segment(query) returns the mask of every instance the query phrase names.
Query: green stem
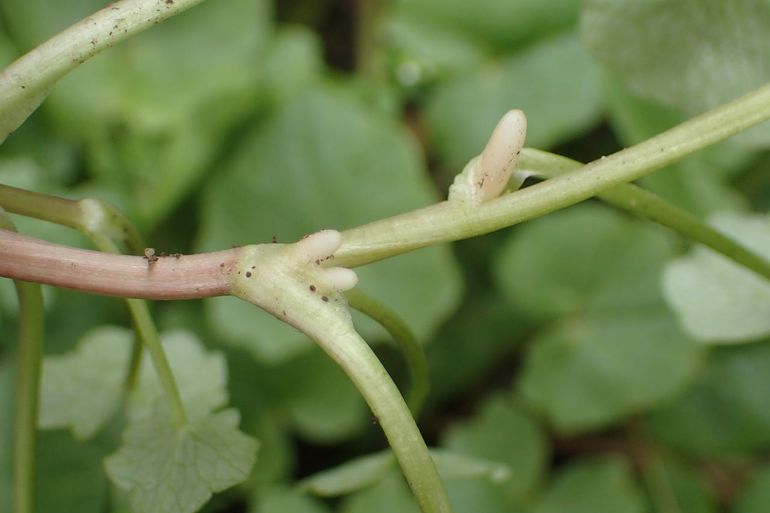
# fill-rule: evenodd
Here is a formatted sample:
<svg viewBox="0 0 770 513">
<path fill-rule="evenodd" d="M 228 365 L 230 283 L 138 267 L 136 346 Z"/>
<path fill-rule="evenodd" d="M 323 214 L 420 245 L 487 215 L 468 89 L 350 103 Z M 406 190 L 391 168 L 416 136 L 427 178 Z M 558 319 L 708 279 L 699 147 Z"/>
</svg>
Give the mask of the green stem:
<svg viewBox="0 0 770 513">
<path fill-rule="evenodd" d="M 574 171 L 473 207 L 451 202 L 445 202 L 351 229 L 343 233 L 343 244 L 335 255 L 335 264 L 349 267 L 361 265 L 430 245 L 476 236 L 513 225 L 577 203 L 623 183 L 632 181 L 674 162 L 692 153 L 770 119 L 770 86 L 765 86 L 749 94 L 681 124 L 644 142 L 593 162 Z"/>
<path fill-rule="evenodd" d="M 344 293 L 351 307 L 363 313 L 383 326 L 398 345 L 403 353 L 410 373 L 410 388 L 406 396 L 406 401 L 414 417 L 418 418 L 428 392 L 429 384 L 426 355 L 410 328 L 396 312 L 372 297 L 355 288 Z"/>
<path fill-rule="evenodd" d="M 133 35 L 197 4 L 203 0 L 122 0 L 111 4 L 73 25 L 15 61 L 0 72 L 0 144 L 39 106 L 59 79 L 98 53 Z"/>
<path fill-rule="evenodd" d="M 770 281 L 770 262 L 702 221 L 688 211 L 671 204 L 658 196 L 633 184 L 623 184 L 597 195 L 605 201 L 669 228 L 722 254 Z M 538 150 L 526 149 L 522 154 L 519 166 L 522 171 L 533 171 L 542 176 L 549 178 L 580 168 L 583 164 L 570 159 Z"/>
<path fill-rule="evenodd" d="M 437 470 L 413 417 L 398 389 L 372 350 L 355 330 L 340 292 L 334 290 L 324 268 L 312 262 L 327 259 L 337 249 L 321 242 L 321 247 L 316 233 L 294 244 L 249 246 L 241 248 L 241 254 L 233 274 L 233 294 L 258 306 L 303 332 L 316 342 L 346 373 L 364 398 L 381 426 L 423 513 L 450 513 L 452 509 Z M 318 291 L 325 281 L 329 291 L 319 298 Z M 314 291 L 309 284 L 320 287 Z"/>
<path fill-rule="evenodd" d="M 43 302 L 41 289 L 39 285 L 27 282 L 15 281 L 19 304 L 19 351 L 16 383 L 14 464 L 14 513 L 34 513 L 36 440 L 36 436 L 43 338 Z M 13 224 L 0 207 L 0 226 L 6 229 L 13 229 Z"/>
<path fill-rule="evenodd" d="M 136 253 L 143 245 L 141 237 L 130 221 L 111 205 L 97 200 L 87 199 L 76 201 L 28 191 L 0 184 L 0 205 L 15 213 L 67 226 L 78 230 L 91 240 L 99 250 L 107 253 L 120 254 L 120 249 L 113 239 L 122 240 L 128 249 Z M 179 425 L 186 423 L 187 419 L 181 397 L 158 333 L 153 321 L 146 301 L 138 299 L 127 299 L 127 304 L 136 330 L 144 345 L 148 350 L 174 416 Z M 133 362 L 129 377 L 136 367 Z"/>
</svg>

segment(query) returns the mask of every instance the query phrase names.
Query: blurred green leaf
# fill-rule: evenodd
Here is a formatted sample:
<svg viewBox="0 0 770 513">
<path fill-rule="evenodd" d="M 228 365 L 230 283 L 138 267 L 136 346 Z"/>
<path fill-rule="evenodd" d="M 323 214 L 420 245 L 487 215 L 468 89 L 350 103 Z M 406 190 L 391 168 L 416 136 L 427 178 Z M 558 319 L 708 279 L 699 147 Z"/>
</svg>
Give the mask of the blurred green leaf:
<svg viewBox="0 0 770 513">
<path fill-rule="evenodd" d="M 479 380 L 483 380 L 516 346 L 519 340 L 527 334 L 531 328 L 531 322 L 518 312 L 513 312 L 503 299 L 491 291 L 482 297 L 471 296 L 463 307 L 445 324 L 441 328 L 427 348 L 431 386 L 429 391 L 428 404 L 442 403 L 470 388 Z M 456 365 L 461 360 L 462 365 Z"/>
<path fill-rule="evenodd" d="M 289 387 L 283 403 L 296 430 L 306 439 L 325 444 L 341 441 L 359 432 L 365 425 L 369 418 L 368 409 L 362 397 L 350 379 L 330 357 L 317 349 L 301 355 L 282 367 L 280 371 L 284 374 L 285 385 Z"/>
<path fill-rule="evenodd" d="M 248 476 L 255 459 L 257 446 L 256 441 L 237 430 L 240 415 L 234 410 L 226 410 L 195 419 L 182 426 L 176 426 L 164 401 L 160 400 L 155 403 L 152 413 L 130 423 L 123 437 L 123 445 L 105 460 L 105 468 L 111 479 L 128 494 L 134 513 L 194 513 L 216 492 L 221 491 L 245 480 Z"/>
<path fill-rule="evenodd" d="M 330 469 L 316 473 L 304 479 L 298 483 L 300 489 L 322 497 L 332 497 L 346 495 L 368 487 L 380 480 L 392 471 L 396 461 L 394 456 L 390 449 L 376 453 L 360 457 Z"/>
<path fill-rule="evenodd" d="M 233 245 L 269 241 L 276 235 L 280 242 L 297 240 L 306 234 L 324 228 L 342 229 L 426 205 L 437 199 L 427 180 L 413 139 L 391 119 L 362 105 L 345 90 L 328 86 L 306 91 L 284 106 L 256 130 L 246 136 L 234 159 L 212 181 L 203 202 L 203 225 L 199 240 L 200 250 L 219 249 Z M 425 340 L 457 304 L 460 286 L 456 268 L 447 247 L 434 247 L 357 269 L 360 288 L 397 311 L 421 340 Z M 302 334 L 246 304 L 225 298 L 208 300 L 208 315 L 216 331 L 235 344 L 250 350 L 258 360 L 277 363 L 309 348 Z M 381 334 L 380 327 L 357 321 L 357 326 L 366 339 Z"/>
<path fill-rule="evenodd" d="M 279 29 L 270 43 L 262 67 L 262 80 L 266 95 L 276 104 L 288 101 L 294 96 L 306 88 L 311 87 L 317 83 L 323 70 L 323 63 L 321 43 L 315 33 L 303 27 L 297 26 L 290 26 Z"/>
<path fill-rule="evenodd" d="M 472 2 L 461 0 L 405 0 L 397 3 L 397 14 L 402 18 L 416 20 L 427 27 L 431 25 L 452 30 L 493 50 L 509 49 L 536 38 L 571 26 L 576 20 L 580 4 L 580 0 L 551 0 L 547 2 L 536 0 L 479 0 Z"/>
<path fill-rule="evenodd" d="M 390 449 L 360 457 L 328 470 L 319 472 L 308 477 L 298 483 L 300 489 L 322 497 L 332 497 L 350 494 L 370 486 L 396 470 L 396 460 Z M 498 462 L 444 449 L 431 449 L 430 453 L 442 479 L 451 481 L 485 479 L 492 483 L 499 484 L 511 479 L 511 471 L 509 467 Z"/>
<path fill-rule="evenodd" d="M 454 452 L 465 454 L 501 463 L 510 469 L 511 478 L 503 483 L 502 487 L 510 497 L 521 497 L 532 491 L 544 474 L 548 453 L 547 442 L 538 425 L 528 416 L 504 397 L 494 397 L 483 404 L 479 412 L 468 422 L 450 427 L 444 437 L 443 445 Z"/>
<path fill-rule="evenodd" d="M 340 513 L 421 513 L 402 477 L 395 473 L 391 473 L 372 486 L 345 498 L 339 510 Z"/>
<path fill-rule="evenodd" d="M 175 379 L 188 417 L 193 419 L 204 416 L 221 407 L 227 403 L 227 369 L 223 355 L 218 352 L 208 352 L 195 334 L 184 330 L 175 330 L 161 334 L 163 347 Z M 129 412 L 132 419 L 137 419 L 149 414 L 157 400 L 163 397 L 165 393 L 161 385 L 148 351 L 144 351 L 137 384 L 132 391 L 129 404 Z"/>
<path fill-rule="evenodd" d="M 692 469 L 680 461 L 672 457 L 653 454 L 648 459 L 643 470 L 644 479 L 653 509 L 657 513 L 677 512 L 696 513 L 716 513 L 718 509 L 714 495 L 708 488 L 706 481 Z"/>
<path fill-rule="evenodd" d="M 655 436 L 670 445 L 686 452 L 705 456 L 712 455 L 743 453 L 759 448 L 770 446 L 770 384 L 767 378 L 770 373 L 770 342 L 712 350 L 695 383 L 683 396 L 655 411 L 650 417 L 649 424 Z"/>
<path fill-rule="evenodd" d="M 735 507 L 732 511 L 735 513 L 764 513 L 770 510 L 770 467 L 766 466 L 755 471 L 752 476 L 749 482 L 744 489 L 738 499 Z"/>
<path fill-rule="evenodd" d="M 669 263 L 664 274 L 664 287 L 666 298 L 678 315 L 684 327 L 691 336 L 705 343 L 734 343 L 754 341 L 770 334 L 770 282 L 710 249 L 698 246 L 691 254 Z M 765 215 L 724 213 L 712 217 L 711 224 L 724 233 L 761 255 L 770 255 L 770 218 Z"/>
<path fill-rule="evenodd" d="M 104 456 L 103 449 L 89 443 L 80 443 L 72 439 L 68 433 L 58 432 L 51 432 L 38 435 L 38 471 L 35 497 L 37 502 L 35 510 L 39 513 L 55 513 L 63 511 L 74 511 L 85 513 L 102 513 L 108 491 L 107 480 L 101 467 L 101 461 Z"/>
<path fill-rule="evenodd" d="M 500 117 L 507 111 L 514 108 L 522 109 L 528 117 L 527 145 L 544 149 L 565 141 L 597 123 L 602 110 L 601 83 L 598 71 L 573 34 L 567 33 L 538 43 L 517 53 L 466 71 L 438 85 L 426 104 L 426 122 L 431 143 L 446 167 L 459 172 L 470 159 L 481 152 Z"/>
<path fill-rule="evenodd" d="M 249 511 L 252 513 L 329 513 L 331 510 L 319 501 L 290 489 L 284 487 L 273 485 L 266 490 L 262 490 L 257 494 L 257 498 Z"/>
<path fill-rule="evenodd" d="M 659 282 L 662 265 L 674 254 L 670 239 L 660 230 L 605 208 L 582 205 L 529 223 L 515 233 L 499 255 L 496 267 L 499 282 L 512 304 L 538 318 L 555 321 L 537 336 L 526 357 L 519 385 L 525 397 L 547 415 L 557 428 L 563 431 L 583 430 L 603 426 L 640 409 L 655 405 L 679 392 L 693 376 L 700 354 L 699 346 L 683 335 L 663 303 Z"/>
<path fill-rule="evenodd" d="M 79 439 L 88 439 L 104 426 L 117 411 L 123 394 L 131 356 L 131 348 L 134 335 L 132 330 L 110 326 L 94 328 L 81 340 L 74 351 L 60 355 L 49 355 L 44 358 L 41 383 L 39 425 L 44 429 L 69 427 Z"/>
<path fill-rule="evenodd" d="M 770 44 L 766 36 L 770 23 L 770 4 L 763 0 L 644 0 L 633 2 L 622 0 L 587 0 L 582 15 L 583 38 L 590 51 L 621 78 L 636 93 L 683 110 L 691 116 L 733 99 L 770 81 Z M 770 137 L 770 124 L 741 135 L 742 141 L 756 145 L 766 146 Z"/>
<path fill-rule="evenodd" d="M 583 460 L 571 464 L 559 471 L 532 513 L 642 513 L 644 509 L 640 494 L 631 477 L 628 467 L 622 460 L 615 458 L 605 458 L 601 459 Z"/>
<path fill-rule="evenodd" d="M 123 43 L 96 57 L 58 83 L 45 105 L 59 128 L 87 145 L 90 172 L 98 179 L 125 194 L 141 221 L 151 226 L 164 218 L 197 181 L 213 158 L 227 128 L 243 116 L 244 106 L 255 94 L 260 69 L 255 63 L 271 33 L 268 17 L 268 3 L 263 0 L 221 0 L 203 4 Z M 26 47 L 38 44 L 63 28 L 61 20 L 75 20 L 104 6 L 97 0 L 50 3 L 40 0 L 8 0 L 2 5 L 11 33 Z"/>
</svg>

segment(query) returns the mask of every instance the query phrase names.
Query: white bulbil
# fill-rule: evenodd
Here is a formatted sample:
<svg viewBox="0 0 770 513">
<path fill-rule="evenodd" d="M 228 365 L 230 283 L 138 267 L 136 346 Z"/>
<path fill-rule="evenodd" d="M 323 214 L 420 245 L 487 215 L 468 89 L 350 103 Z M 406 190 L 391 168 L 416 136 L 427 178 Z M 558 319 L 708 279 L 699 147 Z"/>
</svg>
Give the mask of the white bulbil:
<svg viewBox="0 0 770 513">
<path fill-rule="evenodd" d="M 504 191 L 517 164 L 519 155 L 524 145 L 527 125 L 526 117 L 522 110 L 511 110 L 506 113 L 497 124 L 483 152 L 468 163 L 461 173 L 457 175 L 449 190 L 449 201 L 461 201 L 476 205 L 497 197 Z"/>
<path fill-rule="evenodd" d="M 342 236 L 339 231 L 326 229 L 310 234 L 301 240 L 294 244 L 294 250 L 299 257 L 308 262 L 313 262 L 328 259 L 340 246 L 342 242 Z"/>
<path fill-rule="evenodd" d="M 324 269 L 324 277 L 334 290 L 342 291 L 349 290 L 355 287 L 358 282 L 358 278 L 356 273 L 350 269 L 338 267 Z"/>
</svg>

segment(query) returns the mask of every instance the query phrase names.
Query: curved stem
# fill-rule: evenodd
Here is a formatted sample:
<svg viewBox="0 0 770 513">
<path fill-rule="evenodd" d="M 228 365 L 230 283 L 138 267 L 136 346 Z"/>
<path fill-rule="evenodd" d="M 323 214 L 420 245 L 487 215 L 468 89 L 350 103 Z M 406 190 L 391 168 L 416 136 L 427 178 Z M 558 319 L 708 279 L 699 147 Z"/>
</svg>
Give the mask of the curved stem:
<svg viewBox="0 0 770 513">
<path fill-rule="evenodd" d="M 43 337 L 43 302 L 41 288 L 38 284 L 15 281 L 19 305 L 19 348 L 17 373 L 14 432 L 15 436 L 13 464 L 14 468 L 14 513 L 34 513 L 36 438 Z M 0 226 L 13 230 L 13 225 L 4 212 L 0 207 Z"/>
<path fill-rule="evenodd" d="M 614 205 L 671 229 L 724 255 L 739 264 L 753 271 L 765 279 L 770 281 L 770 261 L 720 232 L 687 211 L 669 203 L 658 196 L 633 184 L 623 184 L 599 194 L 600 198 Z M 532 171 L 542 176 L 550 178 L 581 167 L 581 163 L 564 157 L 537 150 L 528 149 L 523 152 L 519 168 L 524 171 Z"/>
<path fill-rule="evenodd" d="M 336 264 L 349 267 L 362 265 L 426 246 L 476 236 L 513 225 L 577 203 L 625 182 L 629 182 L 670 164 L 692 153 L 770 119 L 770 84 L 740 98 L 683 123 L 644 142 L 593 162 L 574 171 L 473 207 L 444 202 L 435 205 L 354 228 L 343 232 L 343 244 L 336 254 Z"/>
<path fill-rule="evenodd" d="M 381 426 L 423 513 L 450 513 L 452 509 L 437 470 L 413 417 L 398 389 L 372 350 L 355 330 L 339 287 L 335 288 L 340 269 L 325 269 L 313 261 L 327 261 L 339 245 L 340 237 L 336 231 L 329 237 L 330 231 L 326 230 L 290 245 L 266 245 L 245 247 L 234 274 L 233 294 L 258 306 L 309 336 L 341 367 L 361 393 Z M 347 290 L 354 285 L 354 281 L 345 280 L 343 289 Z"/>
<path fill-rule="evenodd" d="M 133 35 L 201 2 L 203 0 L 123 0 L 111 4 L 68 28 L 15 61 L 0 72 L 0 144 L 40 105 L 56 82 L 66 74 L 98 53 Z"/>
<path fill-rule="evenodd" d="M 363 313 L 377 322 L 388 332 L 403 352 L 410 373 L 410 387 L 406 395 L 406 401 L 414 417 L 418 417 L 428 392 L 429 384 L 427 365 L 427 361 L 424 351 L 409 327 L 397 313 L 372 297 L 356 289 L 351 289 L 345 293 L 348 304 L 353 308 Z"/>
</svg>

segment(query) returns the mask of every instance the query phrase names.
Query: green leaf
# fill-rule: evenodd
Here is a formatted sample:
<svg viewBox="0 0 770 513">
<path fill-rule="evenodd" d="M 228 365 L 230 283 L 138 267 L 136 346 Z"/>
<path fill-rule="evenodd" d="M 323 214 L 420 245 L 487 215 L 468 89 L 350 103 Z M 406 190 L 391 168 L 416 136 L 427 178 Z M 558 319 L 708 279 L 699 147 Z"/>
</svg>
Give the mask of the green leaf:
<svg viewBox="0 0 770 513">
<path fill-rule="evenodd" d="M 396 463 L 395 457 L 389 449 L 380 452 L 360 457 L 328 470 L 322 471 L 303 479 L 299 484 L 300 489 L 322 497 L 333 497 L 347 495 L 370 486 L 394 471 Z M 468 480 L 483 478 L 493 483 L 497 484 L 507 481 L 511 478 L 511 471 L 508 466 L 497 462 L 475 457 L 444 449 L 431 449 L 430 452 L 441 478 L 445 480 Z"/>
<path fill-rule="evenodd" d="M 602 458 L 604 459 L 584 460 L 571 464 L 559 472 L 546 490 L 542 498 L 532 512 L 538 513 L 642 513 L 644 510 L 640 495 L 633 482 L 626 464 L 622 460 L 615 458 Z"/>
<path fill-rule="evenodd" d="M 272 485 L 266 490 L 261 490 L 257 495 L 257 499 L 249 511 L 251 513 L 327 513 L 331 511 L 320 502 L 310 497 L 300 494 L 293 490 L 288 489 L 281 486 Z"/>
<path fill-rule="evenodd" d="M 360 457 L 328 470 L 322 471 L 310 476 L 299 483 L 300 489 L 322 497 L 332 497 L 344 495 L 366 488 L 377 482 L 392 471 L 396 459 L 390 450 L 380 452 Z"/>
<path fill-rule="evenodd" d="M 303 438 L 318 443 L 328 444 L 342 441 L 359 432 L 365 427 L 369 417 L 369 411 L 362 397 L 349 378 L 332 359 L 318 349 L 314 349 L 289 362 L 280 369 L 284 377 L 284 384 L 288 389 L 283 403 L 295 428 Z"/>
<path fill-rule="evenodd" d="M 435 26 L 452 30 L 458 34 L 481 43 L 494 50 L 511 48 L 540 36 L 571 26 L 576 21 L 580 0 L 552 0 L 546 3 L 538 0 L 480 0 L 473 2 L 461 0 L 413 0 L 398 3 L 398 15 L 403 18 L 416 20 L 426 27 Z"/>
<path fill-rule="evenodd" d="M 162 343 L 181 396 L 187 415 L 191 418 L 203 417 L 227 403 L 227 370 L 224 356 L 218 352 L 207 352 L 201 341 L 192 333 L 181 329 L 162 333 Z M 129 415 L 135 419 L 149 414 L 155 402 L 164 395 L 149 353 L 145 351 L 141 365 L 138 384 L 131 393 Z"/>
<path fill-rule="evenodd" d="M 44 106 L 59 128 L 85 145 L 88 155 L 88 170 L 96 179 L 125 194 L 141 221 L 152 225 L 164 218 L 200 178 L 214 158 L 227 129 L 243 117 L 243 105 L 258 89 L 260 68 L 254 65 L 271 35 L 266 0 L 231 0 L 205 3 L 127 41 L 94 58 L 58 83 Z M 103 2 L 91 0 L 50 4 L 44 1 L 8 0 L 2 7 L 13 34 L 27 47 L 38 44 L 64 27 L 64 22 L 77 20 L 104 6 Z"/>
<path fill-rule="evenodd" d="M 764 513 L 770 509 L 770 467 L 765 466 L 754 472 L 749 482 L 738 498 L 734 513 Z"/>
<path fill-rule="evenodd" d="M 547 148 L 565 141 L 595 124 L 601 115 L 602 101 L 601 83 L 598 71 L 573 34 L 565 34 L 538 43 L 518 53 L 467 71 L 438 85 L 426 107 L 426 119 L 431 142 L 445 166 L 458 171 L 484 148 L 492 130 L 505 112 L 513 108 L 523 109 L 528 118 L 527 146 Z"/>
<path fill-rule="evenodd" d="M 740 96 L 770 81 L 770 47 L 766 35 L 770 22 L 770 4 L 763 0 L 644 0 L 633 2 L 622 0 L 590 0 L 585 3 L 582 20 L 583 36 L 587 46 L 596 57 L 624 80 L 633 91 L 643 96 L 686 111 L 687 115 L 694 115 Z M 770 130 L 767 125 L 741 136 L 743 140 L 755 145 L 767 145 Z"/>
<path fill-rule="evenodd" d="M 129 424 L 120 449 L 105 460 L 105 467 L 110 478 L 129 495 L 133 510 L 137 513 L 192 513 L 198 510 L 212 495 L 245 480 L 255 460 L 257 445 L 255 441 L 238 431 L 239 414 L 234 410 L 226 410 L 194 420 L 183 426 L 175 425 L 163 401 L 157 401 L 151 414 Z"/>
<path fill-rule="evenodd" d="M 349 496 L 344 500 L 340 509 L 340 513 L 421 513 L 410 492 L 400 475 L 396 473 L 391 473 L 373 486 Z"/>
<path fill-rule="evenodd" d="M 105 326 L 94 329 L 83 338 L 74 351 L 61 355 L 48 355 L 43 360 L 40 400 L 39 426 L 44 429 L 69 427 L 75 436 L 81 439 L 90 438 L 108 422 L 119 406 L 124 389 L 131 356 L 131 348 L 134 337 L 133 331 L 124 328 Z"/>
<path fill-rule="evenodd" d="M 697 247 L 690 255 L 673 261 L 667 266 L 664 276 L 664 286 L 666 298 L 677 313 L 684 327 L 690 335 L 705 343 L 735 343 L 752 341 L 770 334 L 770 282 L 723 256 L 703 247 Z M 760 255 L 770 255 L 770 216 L 724 213 L 712 218 L 711 224 Z"/>
<path fill-rule="evenodd" d="M 496 263 L 498 280 L 512 304 L 536 318 L 553 321 L 535 339 L 526 357 L 519 385 L 525 398 L 547 415 L 560 431 L 573 431 L 599 427 L 615 421 L 630 413 L 655 405 L 679 392 L 692 379 L 701 350 L 679 330 L 672 315 L 665 309 L 659 285 L 659 276 L 663 265 L 673 253 L 671 241 L 660 230 L 610 210 L 593 206 L 581 206 L 534 221 L 521 228 L 503 248 Z"/>
<path fill-rule="evenodd" d="M 654 507 L 654 511 L 674 511 L 690 513 L 717 513 L 717 506 L 713 492 L 708 487 L 703 478 L 693 469 L 671 456 L 665 456 L 652 453 L 643 467 L 644 481 L 647 486 L 647 492 Z"/>
<path fill-rule="evenodd" d="M 766 377 L 770 374 L 770 343 L 764 342 L 743 346 L 720 348 L 712 351 L 709 358 L 701 370 L 695 383 L 683 396 L 653 413 L 649 420 L 650 427 L 655 436 L 668 444 L 686 452 L 703 455 L 744 453 L 759 448 L 770 446 L 770 386 Z"/>
<path fill-rule="evenodd" d="M 56 428 L 69 427 L 78 438 L 90 438 L 106 424 L 117 410 L 123 397 L 134 337 L 133 331 L 123 328 L 107 326 L 93 329 L 79 343 L 74 351 L 44 358 L 41 388 L 41 406 L 39 423 L 42 428 Z M 196 418 L 204 416 L 227 402 L 226 382 L 227 372 L 223 356 L 218 353 L 207 353 L 199 340 L 190 332 L 178 330 L 165 333 L 161 337 L 165 351 L 189 416 Z M 148 353 L 144 353 L 137 384 L 130 395 L 130 412 L 132 419 L 148 414 L 153 403 L 164 395 Z"/>
<path fill-rule="evenodd" d="M 510 497 L 520 497 L 532 491 L 544 474 L 548 451 L 545 438 L 538 425 L 528 416 L 504 397 L 495 397 L 485 402 L 476 416 L 466 423 L 451 427 L 447 432 L 442 445 L 457 453 L 470 455 L 493 462 L 498 462 L 509 469 L 511 478 L 503 483 L 503 488 Z"/>
<path fill-rule="evenodd" d="M 437 200 L 427 180 L 414 140 L 390 118 L 361 104 L 346 90 L 323 87 L 306 91 L 284 106 L 256 130 L 246 136 L 235 157 L 212 182 L 204 198 L 199 250 L 220 249 L 231 245 L 270 241 L 275 235 L 280 242 L 297 240 L 306 234 L 324 228 L 342 229 L 423 206 Z M 421 339 L 426 339 L 457 303 L 460 286 L 455 265 L 446 247 L 434 247 L 357 269 L 361 289 L 398 311 Z M 239 305 L 235 300 L 215 299 L 207 302 L 209 318 L 217 332 L 236 345 L 249 349 L 257 359 L 273 363 L 284 361 L 310 347 L 304 338 L 291 328 L 245 304 Z M 364 337 L 369 338 L 382 334 L 381 329 L 359 317 L 356 324 Z"/>
</svg>

